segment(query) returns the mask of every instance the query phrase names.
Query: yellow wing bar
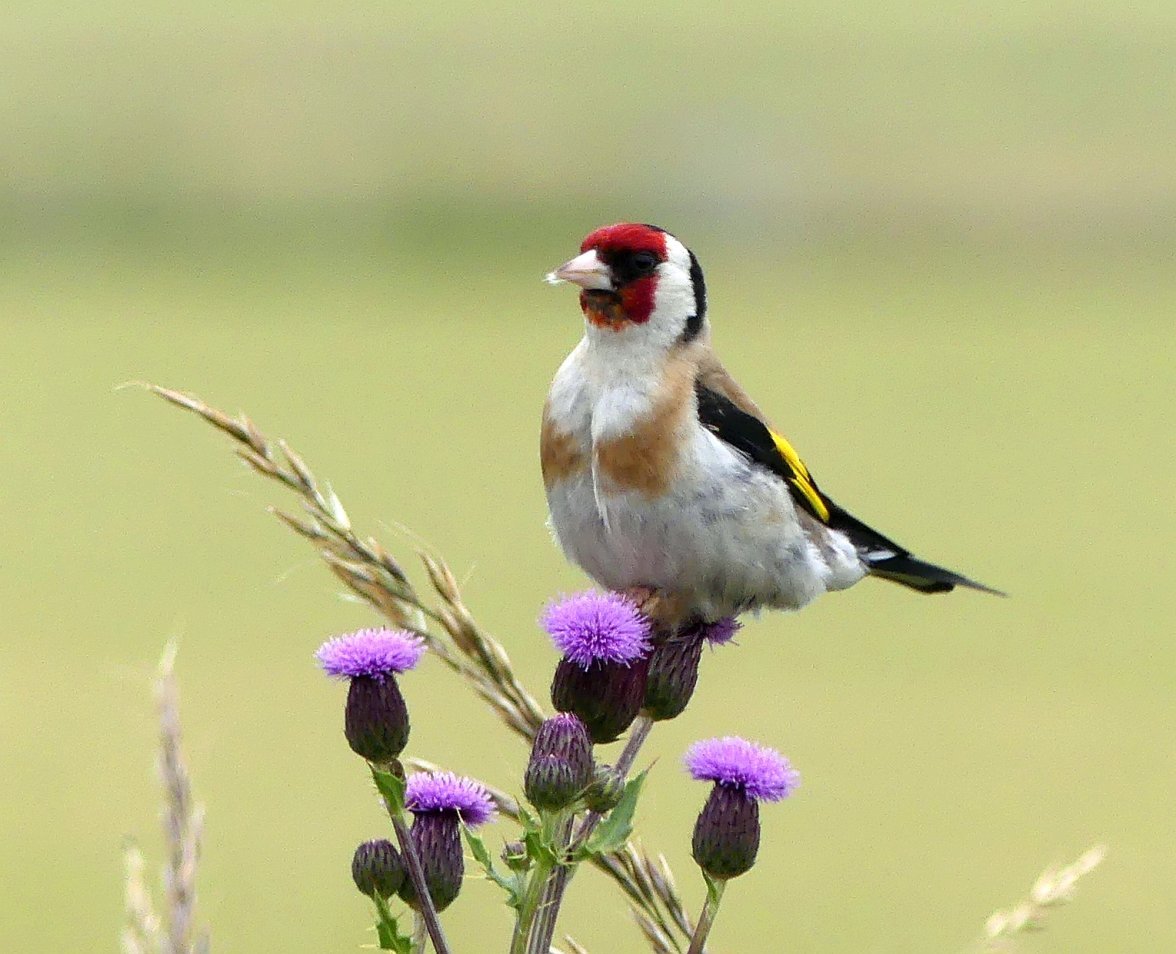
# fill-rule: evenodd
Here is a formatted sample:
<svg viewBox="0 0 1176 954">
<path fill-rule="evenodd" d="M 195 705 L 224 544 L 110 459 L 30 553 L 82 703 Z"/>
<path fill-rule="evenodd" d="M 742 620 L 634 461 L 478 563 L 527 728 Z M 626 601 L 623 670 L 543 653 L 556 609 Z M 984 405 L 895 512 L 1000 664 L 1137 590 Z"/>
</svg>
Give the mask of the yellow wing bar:
<svg viewBox="0 0 1176 954">
<path fill-rule="evenodd" d="M 812 507 L 814 513 L 824 522 L 828 522 L 830 515 L 828 507 L 815 485 L 806 466 L 790 443 L 782 435 L 770 429 L 771 436 L 778 451 L 788 464 L 794 475 L 789 481 L 806 499 Z"/>
</svg>

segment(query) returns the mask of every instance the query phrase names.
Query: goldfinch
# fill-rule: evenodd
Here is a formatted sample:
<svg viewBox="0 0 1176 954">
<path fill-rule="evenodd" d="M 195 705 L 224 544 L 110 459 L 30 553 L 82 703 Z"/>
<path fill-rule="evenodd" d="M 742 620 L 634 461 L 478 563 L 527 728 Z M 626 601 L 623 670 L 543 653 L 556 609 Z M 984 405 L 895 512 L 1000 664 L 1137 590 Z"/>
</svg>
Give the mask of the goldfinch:
<svg viewBox="0 0 1176 954">
<path fill-rule="evenodd" d="M 957 586 L 998 593 L 955 572 L 915 558 L 908 550 L 853 517 L 824 494 L 790 443 L 770 425 L 756 404 L 727 372 L 711 348 L 705 283 L 699 261 L 683 243 L 660 227 L 623 222 L 595 230 L 582 242 L 580 254 L 547 275 L 547 282 L 579 285 L 586 334 L 555 374 L 543 413 L 539 453 L 553 532 L 566 555 L 604 588 L 655 595 L 664 614 L 676 620 L 712 621 L 759 608 L 798 609 L 826 591 L 845 589 L 870 575 L 925 593 L 949 592 Z"/>
</svg>

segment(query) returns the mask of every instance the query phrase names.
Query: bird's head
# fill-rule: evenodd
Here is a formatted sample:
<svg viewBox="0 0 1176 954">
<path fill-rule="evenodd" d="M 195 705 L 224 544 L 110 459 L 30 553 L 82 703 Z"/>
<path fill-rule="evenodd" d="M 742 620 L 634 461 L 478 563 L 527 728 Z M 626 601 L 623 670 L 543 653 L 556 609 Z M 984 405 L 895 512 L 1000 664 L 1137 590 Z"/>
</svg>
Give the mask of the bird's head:
<svg viewBox="0 0 1176 954">
<path fill-rule="evenodd" d="M 706 314 L 706 294 L 702 271 L 695 256 L 677 238 L 660 228 L 647 224 L 621 223 L 596 229 L 583 240 L 580 254 L 546 276 L 549 283 L 569 282 L 581 287 L 580 305 L 590 328 L 622 335 L 632 332 L 664 341 L 689 340 L 701 333 Z"/>
</svg>

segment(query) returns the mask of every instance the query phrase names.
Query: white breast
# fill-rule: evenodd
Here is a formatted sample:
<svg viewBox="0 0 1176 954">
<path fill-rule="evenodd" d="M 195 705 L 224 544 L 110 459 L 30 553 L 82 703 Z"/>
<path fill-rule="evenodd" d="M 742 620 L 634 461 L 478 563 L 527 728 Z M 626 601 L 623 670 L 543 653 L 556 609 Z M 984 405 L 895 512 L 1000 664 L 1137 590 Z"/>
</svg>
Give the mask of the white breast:
<svg viewBox="0 0 1176 954">
<path fill-rule="evenodd" d="M 699 615 L 711 620 L 761 606 L 797 609 L 823 592 L 861 578 L 857 565 L 831 568 L 806 535 L 787 487 L 776 475 L 756 467 L 700 425 L 694 427 L 681 452 L 675 478 L 666 494 L 652 498 L 638 491 L 619 489 L 595 465 L 594 444 L 623 433 L 648 410 L 652 394 L 628 381 L 617 381 L 595 367 L 584 341 L 558 371 L 549 399 L 549 414 L 562 430 L 573 435 L 592 464 L 547 489 L 552 528 L 566 555 L 605 588 L 618 589 L 645 586 L 677 595 Z M 852 581 L 839 579 L 851 568 Z"/>
</svg>

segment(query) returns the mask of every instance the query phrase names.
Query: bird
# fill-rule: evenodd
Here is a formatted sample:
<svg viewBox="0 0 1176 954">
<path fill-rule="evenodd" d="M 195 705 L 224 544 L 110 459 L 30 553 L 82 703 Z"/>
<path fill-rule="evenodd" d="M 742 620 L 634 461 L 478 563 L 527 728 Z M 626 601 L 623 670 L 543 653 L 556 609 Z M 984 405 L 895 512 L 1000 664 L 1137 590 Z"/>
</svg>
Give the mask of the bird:
<svg viewBox="0 0 1176 954">
<path fill-rule="evenodd" d="M 585 333 L 555 374 L 542 412 L 540 462 L 553 535 L 564 554 L 602 587 L 654 599 L 664 619 L 705 623 L 764 609 L 798 610 L 825 592 L 847 589 L 867 577 L 877 577 L 928 595 L 963 588 L 1005 595 L 954 571 L 923 560 L 847 512 L 823 492 L 795 449 L 723 366 L 712 347 L 704 275 L 697 257 L 675 236 L 655 225 L 623 222 L 595 229 L 582 241 L 579 254 L 545 276 L 548 283 L 577 285 Z"/>
</svg>

